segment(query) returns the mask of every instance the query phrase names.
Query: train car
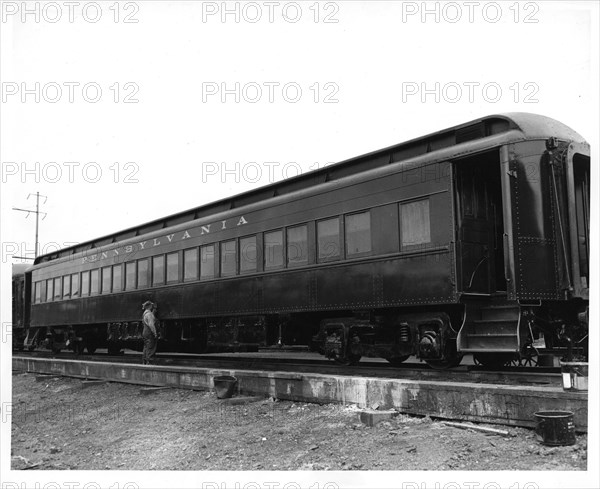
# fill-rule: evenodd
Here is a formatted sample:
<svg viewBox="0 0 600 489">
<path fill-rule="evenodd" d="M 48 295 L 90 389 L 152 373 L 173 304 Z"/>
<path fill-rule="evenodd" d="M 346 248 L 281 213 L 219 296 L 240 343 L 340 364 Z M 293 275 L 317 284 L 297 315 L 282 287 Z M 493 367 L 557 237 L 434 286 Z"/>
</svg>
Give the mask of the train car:
<svg viewBox="0 0 600 489">
<path fill-rule="evenodd" d="M 380 356 L 397 365 L 413 354 L 438 369 L 457 365 L 465 353 L 473 354 L 478 362 L 494 367 L 514 359 L 533 359 L 541 347 L 586 353 L 588 328 L 590 159 L 589 146 L 576 132 L 561 123 L 539 115 L 516 113 L 486 117 L 120 232 L 39 257 L 26 276 L 31 289 L 31 321 L 26 347 L 43 343 L 56 350 L 69 345 L 77 350 L 141 344 L 141 304 L 148 299 L 157 303 L 161 327 L 160 349 L 201 352 L 248 348 L 281 343 L 309 343 L 326 356 L 344 364 L 356 363 L 362 356 Z"/>
<path fill-rule="evenodd" d="M 28 309 L 25 299 L 25 271 L 29 265 L 23 264 L 12 264 L 12 271 L 12 348 L 15 350 L 22 350 L 24 346 L 24 342 L 26 335 L 26 316 Z"/>
</svg>

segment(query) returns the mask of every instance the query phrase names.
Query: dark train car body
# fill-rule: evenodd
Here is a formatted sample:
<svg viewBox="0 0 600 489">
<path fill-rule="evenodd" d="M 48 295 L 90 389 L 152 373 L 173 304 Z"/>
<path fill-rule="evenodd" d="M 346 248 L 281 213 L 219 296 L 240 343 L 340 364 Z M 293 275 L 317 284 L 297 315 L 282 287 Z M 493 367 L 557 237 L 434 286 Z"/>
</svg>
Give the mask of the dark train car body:
<svg viewBox="0 0 600 489">
<path fill-rule="evenodd" d="M 161 327 L 161 348 L 188 351 L 243 349 L 278 343 L 310 343 L 322 353 L 343 363 L 354 363 L 361 356 L 383 356 L 395 364 L 414 354 L 436 366 L 455 365 L 463 353 L 474 353 L 482 363 L 493 364 L 531 355 L 542 338 L 548 347 L 585 345 L 587 325 L 589 270 L 589 146 L 573 130 L 549 118 L 528 114 L 509 114 L 484 118 L 217 202 L 38 258 L 27 274 L 31 289 L 31 321 L 26 346 L 44 343 L 56 349 L 71 345 L 76 349 L 140 345 L 141 304 L 148 299 L 157 303 Z"/>
<path fill-rule="evenodd" d="M 25 271 L 29 265 L 21 264 L 12 264 L 12 324 L 11 322 L 12 345 L 13 349 L 22 349 L 27 332 L 26 328 L 27 318 L 29 311 L 29 305 L 26 301 L 25 282 Z"/>
</svg>

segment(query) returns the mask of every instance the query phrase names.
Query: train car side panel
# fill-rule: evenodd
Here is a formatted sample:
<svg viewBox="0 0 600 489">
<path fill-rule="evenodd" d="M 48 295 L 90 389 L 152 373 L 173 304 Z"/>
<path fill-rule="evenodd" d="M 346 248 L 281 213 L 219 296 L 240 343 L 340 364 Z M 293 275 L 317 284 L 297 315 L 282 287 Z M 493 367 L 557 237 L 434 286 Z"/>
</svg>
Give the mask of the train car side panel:
<svg viewBox="0 0 600 489">
<path fill-rule="evenodd" d="M 567 233 L 568 231 L 562 170 L 546 149 L 546 141 L 530 141 L 511 145 L 508 150 L 508 170 L 503 176 L 507 181 L 506 187 L 510 190 L 510 203 L 512 219 L 512 247 L 514 259 L 514 288 L 517 299 L 524 300 L 554 300 L 564 298 L 571 285 L 570 263 L 566 258 L 570 253 Z"/>
</svg>

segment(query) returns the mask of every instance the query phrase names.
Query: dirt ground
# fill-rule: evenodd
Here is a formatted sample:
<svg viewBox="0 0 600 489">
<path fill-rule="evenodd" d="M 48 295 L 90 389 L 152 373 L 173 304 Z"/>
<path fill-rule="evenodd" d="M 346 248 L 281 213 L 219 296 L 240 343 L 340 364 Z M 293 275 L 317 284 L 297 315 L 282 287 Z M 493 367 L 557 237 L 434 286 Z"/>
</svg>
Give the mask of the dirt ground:
<svg viewBox="0 0 600 489">
<path fill-rule="evenodd" d="M 540 444 L 531 429 L 496 427 L 509 430 L 509 436 L 492 435 L 447 426 L 441 421 L 401 415 L 372 427 L 361 424 L 356 406 L 306 404 L 266 399 L 243 405 L 228 405 L 217 399 L 214 393 L 167 389 L 142 396 L 140 386 L 112 383 L 82 387 L 81 380 L 65 378 L 37 380 L 34 374 L 15 373 L 13 378 L 12 447 L 12 469 L 51 470 L 154 470 L 525 470 L 587 470 L 587 435 L 577 435 L 577 445 L 562 447 L 547 447 Z"/>
</svg>

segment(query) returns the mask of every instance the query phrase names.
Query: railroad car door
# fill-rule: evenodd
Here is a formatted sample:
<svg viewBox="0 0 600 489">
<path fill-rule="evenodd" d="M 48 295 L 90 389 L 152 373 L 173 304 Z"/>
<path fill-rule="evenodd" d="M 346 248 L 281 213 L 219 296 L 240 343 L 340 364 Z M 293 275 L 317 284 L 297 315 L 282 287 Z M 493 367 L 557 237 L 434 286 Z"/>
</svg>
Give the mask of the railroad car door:
<svg viewBox="0 0 600 489">
<path fill-rule="evenodd" d="M 566 166 L 568 210 L 570 224 L 569 228 L 571 247 L 571 264 L 573 275 L 573 296 L 589 299 L 589 264 L 590 242 L 590 149 L 586 143 L 571 143 L 568 148 Z"/>
<path fill-rule="evenodd" d="M 542 299 L 559 299 L 559 288 L 568 286 L 560 276 L 565 266 L 558 266 L 556 259 L 563 260 L 557 247 L 561 240 L 557 241 L 554 210 L 558 221 L 564 221 L 564 213 L 554 200 L 555 196 L 560 196 L 561 192 L 552 182 L 552 167 L 549 163 L 545 140 L 533 140 L 508 145 L 502 148 L 502 159 L 504 192 L 510 211 L 507 228 L 507 241 L 510 246 L 509 260 L 511 260 L 509 268 L 511 286 L 508 294 L 509 298 L 524 301 L 538 301 Z"/>
<path fill-rule="evenodd" d="M 503 226 L 499 159 L 498 152 L 490 152 L 460 160 L 455 162 L 456 213 L 457 219 L 457 245 L 459 290 L 464 293 L 481 294 L 490 294 L 507 289 L 503 271 Z"/>
<path fill-rule="evenodd" d="M 551 139 L 545 140 L 534 140 L 511 144 L 502 148 L 502 162 L 503 192 L 510 209 L 506 225 L 507 231 L 506 239 L 509 245 L 507 273 L 511 274 L 508 298 L 523 301 L 556 300 L 574 294 L 585 298 L 587 283 L 588 224 L 589 209 L 587 200 L 589 180 L 587 170 L 586 148 L 581 148 L 581 158 L 576 157 L 574 148 L 569 154 L 569 144 Z"/>
</svg>

